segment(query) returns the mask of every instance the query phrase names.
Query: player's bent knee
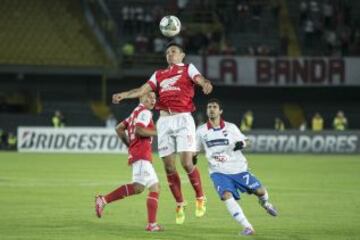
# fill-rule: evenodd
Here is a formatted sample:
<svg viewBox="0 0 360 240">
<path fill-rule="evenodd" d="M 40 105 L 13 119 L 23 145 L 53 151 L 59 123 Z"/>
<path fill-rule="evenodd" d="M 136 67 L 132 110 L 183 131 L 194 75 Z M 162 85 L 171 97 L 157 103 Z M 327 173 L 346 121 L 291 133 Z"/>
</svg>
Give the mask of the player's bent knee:
<svg viewBox="0 0 360 240">
<path fill-rule="evenodd" d="M 254 191 L 253 193 L 258 196 L 262 196 L 266 193 L 266 189 L 263 187 L 261 187 L 255 190 Z"/>
<path fill-rule="evenodd" d="M 149 187 L 149 191 L 151 192 L 155 192 L 159 193 L 160 191 L 160 184 L 158 183 L 156 183 L 154 184 Z"/>
<path fill-rule="evenodd" d="M 176 172 L 176 166 L 171 164 L 168 164 L 165 162 L 164 161 L 165 165 L 164 165 L 166 173 L 169 174 Z"/>
<path fill-rule="evenodd" d="M 190 161 L 182 161 L 182 165 L 184 169 L 185 169 L 187 173 L 191 172 L 193 170 L 194 166 L 192 162 L 192 160 Z"/>
<path fill-rule="evenodd" d="M 231 198 L 233 198 L 233 196 L 231 192 L 229 192 L 225 191 L 222 196 L 223 201 L 224 200 L 227 200 Z"/>
<path fill-rule="evenodd" d="M 173 159 L 173 156 L 169 156 L 161 158 L 163 159 L 164 167 L 167 174 L 170 174 L 176 172 L 176 168 L 175 159 Z"/>
<path fill-rule="evenodd" d="M 133 184 L 134 188 L 135 194 L 138 194 L 143 192 L 145 188 L 145 186 L 144 185 L 137 183 L 135 183 Z"/>
</svg>

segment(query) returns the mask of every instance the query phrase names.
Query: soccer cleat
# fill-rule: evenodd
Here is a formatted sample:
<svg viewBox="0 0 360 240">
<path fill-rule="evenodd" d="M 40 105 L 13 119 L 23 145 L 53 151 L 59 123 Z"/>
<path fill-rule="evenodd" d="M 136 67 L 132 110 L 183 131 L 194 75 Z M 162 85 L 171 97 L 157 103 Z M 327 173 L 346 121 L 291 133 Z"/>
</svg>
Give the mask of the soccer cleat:
<svg viewBox="0 0 360 240">
<path fill-rule="evenodd" d="M 248 227 L 244 228 L 244 229 L 240 234 L 244 236 L 254 235 L 255 234 L 255 230 L 251 227 Z"/>
<path fill-rule="evenodd" d="M 177 206 L 176 209 L 176 224 L 183 224 L 185 220 L 185 217 L 184 206 Z"/>
<path fill-rule="evenodd" d="M 196 199 L 196 206 L 195 213 L 196 217 L 201 217 L 205 215 L 206 211 L 206 198 L 204 197 L 200 199 Z"/>
<path fill-rule="evenodd" d="M 95 198 L 95 208 L 96 214 L 98 218 L 101 218 L 102 216 L 103 211 L 106 204 L 103 198 L 103 196 L 99 195 L 98 194 Z"/>
<path fill-rule="evenodd" d="M 277 210 L 272 204 L 267 202 L 267 204 L 266 202 L 263 206 L 264 208 L 267 212 L 269 214 L 272 216 L 276 217 L 278 214 Z"/>
<path fill-rule="evenodd" d="M 151 224 L 149 223 L 145 229 L 146 231 L 151 232 L 155 232 L 164 231 L 164 228 L 160 225 L 156 223 L 155 224 Z"/>
</svg>

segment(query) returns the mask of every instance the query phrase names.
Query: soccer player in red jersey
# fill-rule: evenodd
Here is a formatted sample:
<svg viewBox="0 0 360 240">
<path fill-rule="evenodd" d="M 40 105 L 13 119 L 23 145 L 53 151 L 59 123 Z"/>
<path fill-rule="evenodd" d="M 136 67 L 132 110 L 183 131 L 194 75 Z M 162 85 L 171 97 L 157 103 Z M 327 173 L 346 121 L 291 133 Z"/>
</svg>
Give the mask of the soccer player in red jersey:
<svg viewBox="0 0 360 240">
<path fill-rule="evenodd" d="M 156 131 L 152 117 L 151 109 L 155 106 L 156 100 L 156 96 L 154 92 L 150 92 L 140 97 L 140 103 L 133 111 L 129 117 L 117 125 L 116 130 L 118 135 L 128 147 L 129 156 L 128 158 L 128 162 L 132 167 L 132 183 L 125 184 L 116 189 L 112 192 L 104 196 L 100 195 L 96 196 L 95 201 L 95 207 L 96 213 L 99 218 L 102 216 L 105 205 L 117 200 L 119 200 L 129 196 L 143 192 L 146 186 L 149 190 L 147 201 L 148 224 L 145 230 L 148 231 L 161 231 L 162 227 L 156 222 L 156 218 L 158 205 L 159 191 L 160 190 L 159 181 L 152 164 L 152 137 L 156 135 Z"/>
<path fill-rule="evenodd" d="M 195 84 L 201 87 L 204 94 L 211 94 L 213 87 L 211 82 L 202 76 L 193 64 L 183 64 L 184 54 L 183 47 L 171 41 L 167 46 L 166 51 L 166 58 L 169 68 L 156 70 L 149 80 L 139 88 L 119 93 L 113 95 L 113 103 L 118 103 L 124 99 L 135 98 L 139 97 L 151 91 L 156 91 L 158 95 L 158 101 L 155 108 L 160 111 L 160 117 L 156 125 L 158 137 L 158 151 L 160 156 L 163 160 L 170 189 L 176 201 L 176 224 L 184 224 L 185 216 L 184 210 L 185 202 L 182 194 L 180 178 L 175 166 L 176 153 L 180 154 L 181 163 L 187 174 L 196 194 L 196 205 L 195 216 L 202 217 L 206 211 L 206 200 L 203 192 L 199 170 L 192 164 L 192 156 L 196 150 L 195 137 L 195 124 L 191 112 L 195 111 L 195 107 L 193 103 L 193 99 L 195 91 Z"/>
</svg>

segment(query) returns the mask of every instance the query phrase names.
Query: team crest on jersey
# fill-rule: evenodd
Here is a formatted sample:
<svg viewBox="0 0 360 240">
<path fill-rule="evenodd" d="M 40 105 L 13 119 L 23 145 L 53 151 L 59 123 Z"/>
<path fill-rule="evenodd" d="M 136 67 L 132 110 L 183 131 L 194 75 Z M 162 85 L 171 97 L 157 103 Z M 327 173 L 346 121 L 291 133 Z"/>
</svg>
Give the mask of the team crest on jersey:
<svg viewBox="0 0 360 240">
<path fill-rule="evenodd" d="M 227 137 L 228 133 L 227 130 L 223 130 L 222 132 L 225 137 Z"/>
<path fill-rule="evenodd" d="M 181 75 L 176 75 L 167 79 L 164 79 L 160 84 L 161 89 L 160 92 L 169 91 L 180 91 L 180 88 L 176 86 L 174 86 L 179 79 L 180 79 Z"/>
</svg>

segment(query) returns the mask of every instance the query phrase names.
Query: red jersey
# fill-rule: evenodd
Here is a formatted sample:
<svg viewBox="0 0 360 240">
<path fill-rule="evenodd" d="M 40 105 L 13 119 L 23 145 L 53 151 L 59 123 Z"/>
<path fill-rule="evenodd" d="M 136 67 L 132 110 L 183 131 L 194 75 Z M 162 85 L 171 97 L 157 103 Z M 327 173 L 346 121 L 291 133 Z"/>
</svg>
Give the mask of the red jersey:
<svg viewBox="0 0 360 240">
<path fill-rule="evenodd" d="M 166 69 L 160 69 L 155 72 L 147 82 L 153 90 L 157 92 L 159 97 L 155 107 L 158 110 L 164 110 L 172 112 L 191 112 L 195 111 L 195 107 L 193 103 L 195 79 L 200 73 L 193 64 L 178 64 L 170 67 Z"/>
<path fill-rule="evenodd" d="M 143 104 L 139 104 L 133 111 L 130 116 L 123 121 L 123 123 L 126 127 L 129 141 L 129 147 L 128 151 L 129 155 L 128 159 L 128 163 L 131 164 L 138 160 L 143 160 L 152 161 L 152 137 L 141 137 L 135 135 L 135 126 L 139 126 L 147 128 L 155 129 L 154 123 L 152 119 L 152 115 L 151 111 L 146 108 Z"/>
</svg>

